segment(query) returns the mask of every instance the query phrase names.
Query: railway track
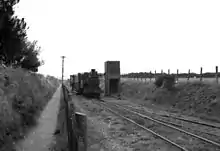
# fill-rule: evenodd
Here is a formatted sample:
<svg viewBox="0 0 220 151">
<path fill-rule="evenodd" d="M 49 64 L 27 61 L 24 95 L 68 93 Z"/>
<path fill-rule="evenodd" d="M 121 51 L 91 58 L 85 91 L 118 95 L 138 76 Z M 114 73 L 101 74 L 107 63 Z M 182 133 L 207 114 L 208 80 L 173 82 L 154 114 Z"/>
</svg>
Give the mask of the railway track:
<svg viewBox="0 0 220 151">
<path fill-rule="evenodd" d="M 169 121 L 168 119 L 162 119 L 153 115 L 152 113 L 148 113 L 148 115 L 144 114 L 143 112 L 141 113 L 133 108 L 131 107 L 124 106 L 120 104 L 105 102 L 105 100 L 101 100 L 100 104 L 105 108 L 123 119 L 132 123 L 138 127 L 143 129 L 147 131 L 169 143 L 181 150 L 184 151 L 189 151 L 194 150 L 192 151 L 201 150 L 220 151 L 220 143 L 218 143 L 220 140 L 218 138 L 214 140 L 214 138 L 219 137 L 214 134 L 210 134 L 202 135 L 202 132 L 195 134 L 193 132 L 185 130 L 183 125 L 177 123 L 173 121 Z M 200 145 L 200 147 L 202 143 L 203 148 L 196 148 L 196 144 Z M 181 140 L 177 138 L 186 138 Z M 198 124 L 200 123 L 192 123 L 194 124 Z M 203 124 L 199 124 L 201 125 L 206 126 Z M 219 127 L 214 127 L 217 128 Z"/>
<path fill-rule="evenodd" d="M 191 123 L 202 125 L 214 128 L 216 128 L 220 129 L 220 124 L 211 124 L 207 122 L 203 121 L 197 121 L 188 119 L 181 117 L 177 117 L 176 115 L 170 114 L 156 113 L 157 112 L 148 111 L 144 110 L 145 114 L 146 112 L 148 113 L 160 116 L 165 117 L 173 118 L 179 120 Z M 111 97 L 114 98 L 118 99 L 118 97 L 114 96 Z M 143 106 L 138 106 L 138 107 L 140 111 L 140 107 L 143 108 L 141 107 Z M 130 107 L 130 108 L 135 109 L 134 107 Z M 128 107 L 127 104 L 126 106 Z"/>
<path fill-rule="evenodd" d="M 155 113 L 150 112 L 149 111 L 147 116 L 146 113 L 147 112 L 141 111 L 132 107 L 124 107 L 121 105 L 119 106 L 125 110 L 128 110 L 135 113 L 136 114 L 141 114 L 142 117 L 146 118 L 150 117 L 156 119 L 157 121 L 169 124 L 173 125 L 177 127 L 178 127 L 178 129 L 176 129 L 185 133 L 188 133 L 184 131 L 188 129 L 192 131 L 194 131 L 190 133 L 195 133 L 196 131 L 196 135 L 203 135 L 203 137 L 209 138 L 211 141 L 211 139 L 215 139 L 216 142 L 220 142 L 220 127 L 217 126 L 219 125 L 207 125 L 203 123 L 199 122 L 191 121 L 192 120 L 187 120 L 183 118 L 178 118 L 170 116 L 157 115 L 157 113 L 155 117 Z M 202 130 L 206 129 L 208 131 L 204 131 L 198 130 L 202 127 L 203 128 Z M 184 130 L 180 130 L 179 128 L 186 129 Z M 200 139 L 200 138 L 199 136 L 194 136 L 196 137 Z M 212 132 L 206 132 L 209 131 L 212 130 Z M 217 139 L 216 139 L 212 137 L 217 137 Z M 201 138 L 203 140 L 206 141 L 206 140 Z M 119 105 L 113 104 L 117 106 Z M 212 143 L 214 144 L 215 143 L 211 142 Z"/>
<path fill-rule="evenodd" d="M 130 109 L 128 110 L 134 111 L 139 114 L 142 114 L 146 116 L 146 114 L 151 117 L 155 118 L 159 121 L 169 124 L 171 124 L 175 126 L 182 127 L 186 129 L 189 129 L 197 132 L 198 133 L 203 133 L 207 134 L 211 136 L 219 137 L 218 141 L 220 142 L 220 125 L 206 123 L 204 122 L 191 120 L 180 117 L 176 117 L 172 115 L 162 114 L 160 114 L 153 112 L 148 111 L 135 108 L 131 106 L 124 105 L 125 110 Z M 204 131 L 198 130 L 202 128 L 207 130 L 207 131 Z M 123 107 L 121 104 L 119 105 L 122 107 Z M 117 106 L 116 103 L 115 105 Z M 208 130 L 209 132 L 207 132 Z"/>
</svg>

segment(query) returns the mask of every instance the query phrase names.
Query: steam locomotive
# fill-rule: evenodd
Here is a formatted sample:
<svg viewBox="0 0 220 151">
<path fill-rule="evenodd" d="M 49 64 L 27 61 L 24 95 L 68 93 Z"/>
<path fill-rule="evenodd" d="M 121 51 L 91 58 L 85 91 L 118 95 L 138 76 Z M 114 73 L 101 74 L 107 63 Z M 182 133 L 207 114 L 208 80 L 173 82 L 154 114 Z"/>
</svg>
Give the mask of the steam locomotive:
<svg viewBox="0 0 220 151">
<path fill-rule="evenodd" d="M 92 68 L 90 72 L 79 73 L 76 75 L 71 75 L 70 78 L 70 85 L 72 89 L 72 91 L 75 91 L 77 95 L 83 95 L 87 97 L 94 97 L 99 98 L 101 93 L 100 83 L 99 76 L 96 70 Z"/>
</svg>

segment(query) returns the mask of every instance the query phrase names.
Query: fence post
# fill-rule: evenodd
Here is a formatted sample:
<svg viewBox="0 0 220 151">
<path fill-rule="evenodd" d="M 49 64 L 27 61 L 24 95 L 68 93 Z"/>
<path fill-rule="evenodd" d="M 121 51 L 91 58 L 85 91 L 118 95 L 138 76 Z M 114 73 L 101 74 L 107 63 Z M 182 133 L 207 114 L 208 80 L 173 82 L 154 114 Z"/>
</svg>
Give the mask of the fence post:
<svg viewBox="0 0 220 151">
<path fill-rule="evenodd" d="M 168 69 L 168 75 L 170 75 L 170 69 Z"/>
<path fill-rule="evenodd" d="M 161 71 L 161 74 L 163 74 L 163 68 Z"/>
<path fill-rule="evenodd" d="M 189 68 L 188 73 L 187 82 L 189 82 L 190 74 L 190 70 Z"/>
<path fill-rule="evenodd" d="M 218 85 L 218 66 L 216 66 L 216 81 Z"/>
<path fill-rule="evenodd" d="M 203 69 L 201 66 L 200 71 L 200 81 L 202 81 L 203 75 L 202 69 Z"/>
<path fill-rule="evenodd" d="M 142 83 L 143 78 L 141 73 L 140 75 L 141 81 Z"/>
<path fill-rule="evenodd" d="M 150 70 L 150 81 L 151 83 L 152 74 Z"/>
<path fill-rule="evenodd" d="M 144 72 L 143 76 L 143 80 L 145 84 L 146 83 L 147 73 Z"/>
<path fill-rule="evenodd" d="M 87 151 L 87 116 L 84 114 L 79 112 L 75 112 L 76 121 L 77 125 L 79 140 L 78 151 Z"/>
<path fill-rule="evenodd" d="M 69 151 L 75 151 L 73 150 L 77 151 L 78 147 L 77 129 L 75 114 L 75 111 L 72 109 L 74 109 L 73 104 L 70 100 L 68 103 L 68 114 L 67 119 L 68 123 L 67 127 L 68 125 L 68 132 L 69 138 L 68 136 L 69 140 L 68 139 L 69 146 Z"/>
<path fill-rule="evenodd" d="M 178 77 L 179 71 L 177 68 L 177 74 L 176 79 L 178 82 Z"/>
<path fill-rule="evenodd" d="M 70 113 L 71 115 L 69 108 L 69 103 L 66 97 L 67 97 L 66 95 L 66 91 L 64 86 L 62 83 L 62 86 L 63 100 L 65 105 L 65 109 L 66 117 L 65 115 L 66 121 L 66 129 L 67 133 L 66 131 L 68 138 L 68 147 L 69 151 L 74 150 L 72 149 L 77 149 L 75 145 L 74 147 L 73 144 L 76 145 L 75 143 L 77 142 L 74 142 L 74 144 L 72 138 L 73 132 L 69 130 L 73 128 L 71 128 L 72 126 L 72 124 L 69 118 Z"/>
</svg>

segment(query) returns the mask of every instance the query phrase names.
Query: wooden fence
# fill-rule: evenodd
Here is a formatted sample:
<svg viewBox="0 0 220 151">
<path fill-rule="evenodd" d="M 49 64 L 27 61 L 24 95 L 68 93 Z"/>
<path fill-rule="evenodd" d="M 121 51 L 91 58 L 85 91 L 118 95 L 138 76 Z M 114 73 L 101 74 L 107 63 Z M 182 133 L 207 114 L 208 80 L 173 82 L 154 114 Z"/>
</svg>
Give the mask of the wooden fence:
<svg viewBox="0 0 220 151">
<path fill-rule="evenodd" d="M 62 133 L 63 133 L 68 136 L 68 147 L 69 151 L 86 151 L 87 149 L 87 118 L 85 114 L 77 112 L 76 111 L 71 95 L 69 91 L 65 85 L 62 85 L 62 95 L 61 106 L 63 106 L 65 111 L 63 115 L 63 121 L 61 125 L 63 125 L 62 129 Z"/>
<path fill-rule="evenodd" d="M 219 83 L 219 77 L 220 73 L 218 71 L 218 66 L 215 67 L 215 72 L 211 73 L 203 73 L 203 69 L 201 66 L 200 70 L 200 74 L 192 73 L 189 68 L 188 73 L 180 73 L 178 69 L 177 69 L 176 73 L 172 73 L 176 78 L 177 82 L 180 81 L 184 82 L 181 80 L 184 79 L 188 82 L 190 80 L 197 80 L 201 81 L 208 80 L 213 80 L 217 83 Z M 147 81 L 149 78 L 149 81 L 154 81 L 157 76 L 165 74 L 163 70 L 159 73 L 156 72 L 156 69 L 154 73 L 151 72 L 151 71 L 148 73 L 136 73 L 124 74 L 120 76 L 123 78 L 127 78 L 139 81 Z M 169 74 L 170 76 L 170 69 L 168 69 L 168 72 L 166 74 Z"/>
</svg>

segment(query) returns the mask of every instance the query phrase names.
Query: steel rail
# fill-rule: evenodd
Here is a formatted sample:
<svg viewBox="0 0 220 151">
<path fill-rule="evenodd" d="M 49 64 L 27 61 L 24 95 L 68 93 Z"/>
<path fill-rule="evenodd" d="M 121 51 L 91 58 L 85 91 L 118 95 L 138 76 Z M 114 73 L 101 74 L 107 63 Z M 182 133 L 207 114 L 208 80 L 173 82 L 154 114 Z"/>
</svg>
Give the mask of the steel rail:
<svg viewBox="0 0 220 151">
<path fill-rule="evenodd" d="M 182 129 L 176 127 L 172 125 L 167 124 L 158 120 L 154 119 L 150 117 L 134 111 L 132 111 L 128 109 L 127 109 L 124 107 L 114 104 L 116 106 L 120 108 L 122 108 L 134 114 L 138 115 L 143 118 L 145 118 L 160 124 L 171 128 L 179 131 L 194 137 L 209 143 L 217 146 L 220 147 L 220 144 L 211 140 L 208 139 L 192 133 L 190 132 L 188 132 Z"/>
<path fill-rule="evenodd" d="M 153 112 L 145 111 L 148 113 L 153 114 L 157 116 L 158 116 L 161 118 L 162 118 L 162 119 L 157 119 L 159 121 L 170 124 L 175 125 L 173 126 L 183 127 L 183 125 L 175 123 L 169 121 L 165 121 L 165 119 L 163 119 L 164 117 L 168 117 L 170 116 L 165 116 L 155 113 L 151 113 Z M 201 132 L 212 136 L 219 137 L 218 135 L 211 133 L 205 132 Z M 134 109 L 137 110 L 137 109 L 130 106 L 128 108 Z M 185 121 L 174 117 L 172 117 L 181 121 Z M 195 131 L 200 132 L 202 131 L 195 130 Z M 161 117 L 160 116 L 164 116 L 163 117 Z M 199 123 L 198 125 L 200 125 Z M 187 126 L 186 128 L 188 128 Z"/>
<path fill-rule="evenodd" d="M 170 117 L 173 118 L 188 122 L 194 123 L 195 124 L 207 126 L 220 129 L 220 125 L 215 125 L 200 121 L 191 120 L 180 117 L 176 117 L 172 115 L 167 114 L 169 115 L 167 115 L 154 113 L 148 111 L 144 111 L 146 112 L 160 116 Z M 118 97 L 112 96 L 113 98 L 117 98 Z"/>
<path fill-rule="evenodd" d="M 204 122 L 192 120 L 183 118 L 184 117 L 176 117 L 172 115 L 168 114 L 160 114 L 154 113 L 147 111 L 145 111 L 145 112 L 153 114 L 160 116 L 169 117 L 180 120 L 192 123 L 200 125 L 204 125 L 204 126 L 216 128 L 220 129 L 220 125 L 215 125 Z M 133 109 L 135 108 L 131 107 L 129 108 L 133 108 Z"/>
<path fill-rule="evenodd" d="M 163 119 L 165 117 L 159 117 L 162 118 L 162 119 L 156 119 L 159 121 L 170 124 L 180 127 L 183 127 L 183 125 L 175 123 L 169 121 L 165 121 L 165 119 Z M 218 137 L 220 136 L 210 133 L 206 132 L 202 132 L 202 133 L 203 133 L 217 137 Z M 129 106 L 128 108 L 134 109 L 134 108 Z M 152 113 L 158 116 L 161 116 L 155 113 Z M 147 112 L 147 111 L 145 112 L 150 113 L 152 112 Z M 201 132 L 197 130 L 195 131 Z M 181 121 L 181 120 L 180 119 L 180 121 Z"/>
<path fill-rule="evenodd" d="M 161 118 L 168 117 L 182 121 L 192 123 L 199 125 L 203 125 L 209 127 L 220 129 L 220 126 L 216 125 L 214 125 L 210 124 L 197 121 L 190 120 L 179 117 L 176 117 L 172 115 L 168 115 L 160 114 L 148 111 L 143 110 L 145 111 L 142 112 L 146 112 L 150 114 L 155 114 L 153 115 L 158 116 Z M 181 125 L 174 123 L 166 121 L 159 119 L 161 120 L 157 119 L 160 121 L 161 121 L 171 124 L 179 126 L 181 126 Z M 138 109 L 135 108 L 130 106 L 127 108 L 130 108 L 136 110 Z M 208 133 L 206 134 L 210 134 L 212 133 Z M 160 117 L 161 115 L 162 117 Z"/>
<path fill-rule="evenodd" d="M 195 124 L 202 125 L 209 127 L 217 128 L 220 129 L 220 126 L 207 123 L 198 121 L 191 120 L 180 117 L 176 117 L 172 115 L 161 115 L 159 116 L 169 117 L 180 120 L 193 123 Z M 157 114 L 155 113 L 154 113 L 152 114 Z M 159 115 L 158 113 L 157 115 Z"/>
<path fill-rule="evenodd" d="M 156 119 L 159 121 L 170 124 L 175 126 L 182 127 L 186 128 L 191 129 L 198 132 L 207 134 L 212 136 L 219 137 L 218 135 L 212 133 L 206 132 L 202 132 L 198 130 L 195 130 L 191 128 L 187 127 L 185 127 L 181 124 L 174 123 L 169 121 L 165 121 L 165 119 L 163 119 L 165 117 L 159 117 L 162 118 L 162 119 Z M 160 116 L 158 114 L 155 115 Z M 180 120 L 181 122 L 183 121 L 181 120 Z M 168 115 L 167 117 L 169 117 Z M 179 120 L 179 119 L 178 118 L 178 120 Z"/>
<path fill-rule="evenodd" d="M 100 102 L 102 104 L 106 104 L 102 106 L 105 106 L 106 109 L 115 114 L 123 119 L 124 119 L 143 129 L 153 134 L 161 139 L 166 141 L 167 142 L 180 149 L 183 151 L 189 151 L 189 150 L 181 146 L 174 142 L 159 134 L 150 129 L 147 128 L 137 123 L 131 119 L 128 118 L 122 115 L 121 115 L 117 112 L 113 110 L 108 107 L 107 107 L 106 103 Z"/>
</svg>

